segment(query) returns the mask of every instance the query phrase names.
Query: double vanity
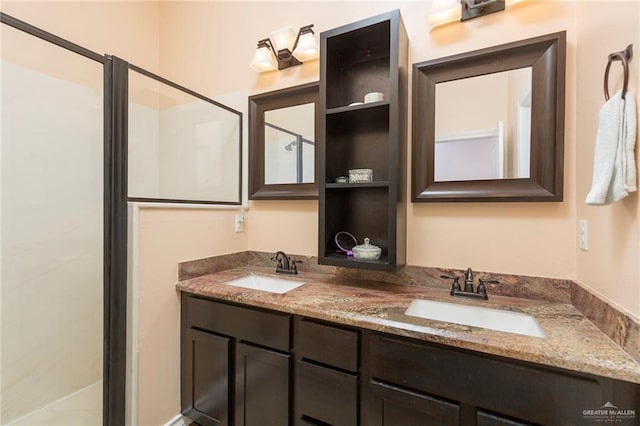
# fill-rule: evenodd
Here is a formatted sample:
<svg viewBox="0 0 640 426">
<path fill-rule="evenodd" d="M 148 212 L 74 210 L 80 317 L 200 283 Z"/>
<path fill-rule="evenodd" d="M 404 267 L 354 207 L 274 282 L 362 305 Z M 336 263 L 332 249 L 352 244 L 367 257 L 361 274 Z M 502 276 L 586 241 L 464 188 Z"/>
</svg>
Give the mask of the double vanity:
<svg viewBox="0 0 640 426">
<path fill-rule="evenodd" d="M 407 266 L 407 192 L 413 203 L 442 202 L 562 201 L 566 34 L 561 32 L 413 65 L 411 172 L 407 171 L 409 40 L 398 10 L 320 33 L 320 84 L 311 84 L 250 97 L 250 200 L 318 198 L 318 258 L 305 260 L 299 274 L 276 274 L 274 268 L 245 256 L 244 262 L 223 262 L 205 272 L 180 277 L 182 413 L 203 425 L 429 426 L 434 425 L 574 425 L 605 421 L 631 425 L 637 422 L 635 411 L 640 405 L 640 365 L 571 304 L 574 294 L 567 283 L 557 288 L 543 281 L 533 290 L 520 282 L 499 284 L 487 273 L 475 288 L 470 269 L 463 287 L 449 271 L 429 275 L 415 266 Z M 310 130 L 284 133 L 296 136 L 296 183 L 271 179 L 268 149 L 285 156 L 295 144 L 286 137 L 280 146 L 266 137 L 274 126 L 274 112 L 306 105 L 316 108 Z M 453 129 L 454 117 L 476 116 L 496 94 L 481 97 L 478 107 L 468 100 L 476 90 L 461 89 L 459 96 L 442 96 L 451 81 L 487 86 L 485 76 L 492 75 L 505 95 L 500 110 L 517 107 L 519 130 L 504 130 L 503 119 L 472 129 Z M 494 126 L 488 141 L 491 170 L 468 178 L 448 174 L 461 158 L 455 146 L 480 143 Z M 339 243 L 340 234 L 380 247 L 375 259 L 363 260 Z M 305 141 L 316 157 L 314 184 L 300 178 L 311 169 L 302 156 Z M 348 181 L 347 171 L 364 168 L 372 171 L 371 181 Z M 279 271 L 293 272 L 280 251 L 274 257 Z M 478 165 L 476 150 L 465 149 L 470 162 L 463 172 Z M 380 92 L 379 100 L 363 104 L 355 103 L 371 92 Z M 444 284 L 439 275 L 447 273 L 454 283 Z"/>
<path fill-rule="evenodd" d="M 182 296 L 182 413 L 202 424 L 257 425 L 503 425 L 536 424 L 563 425 L 588 424 L 588 410 L 597 410 L 609 401 L 621 409 L 636 409 L 640 404 L 640 365 L 570 304 L 489 295 L 489 301 L 453 297 L 439 282 L 412 286 L 348 278 L 339 274 L 304 272 L 290 276 L 275 273 L 274 269 L 249 264 L 183 280 L 176 285 Z M 616 424 L 634 424 L 635 417 Z"/>
</svg>

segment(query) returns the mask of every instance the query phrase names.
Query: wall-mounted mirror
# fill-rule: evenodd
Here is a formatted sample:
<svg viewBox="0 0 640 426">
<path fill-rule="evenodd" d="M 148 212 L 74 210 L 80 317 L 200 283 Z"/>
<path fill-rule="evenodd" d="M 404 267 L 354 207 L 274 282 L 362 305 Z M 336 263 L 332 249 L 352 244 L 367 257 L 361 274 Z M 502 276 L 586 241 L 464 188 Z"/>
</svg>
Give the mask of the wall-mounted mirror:
<svg viewBox="0 0 640 426">
<path fill-rule="evenodd" d="M 415 64 L 413 71 L 412 202 L 469 201 L 561 201 L 563 192 L 563 163 L 566 33 L 562 32 Z"/>
<path fill-rule="evenodd" d="M 316 163 L 317 132 L 316 127 L 318 110 L 319 84 L 315 82 L 249 97 L 249 199 L 255 200 L 264 199 L 313 199 L 318 197 Z"/>
</svg>

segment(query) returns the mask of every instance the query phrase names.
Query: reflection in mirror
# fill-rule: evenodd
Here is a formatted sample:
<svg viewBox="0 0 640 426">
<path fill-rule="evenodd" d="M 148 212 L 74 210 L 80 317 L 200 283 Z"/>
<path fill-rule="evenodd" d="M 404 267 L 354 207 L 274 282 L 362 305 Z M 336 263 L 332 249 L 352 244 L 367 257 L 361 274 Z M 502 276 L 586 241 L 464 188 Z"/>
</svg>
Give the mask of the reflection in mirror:
<svg viewBox="0 0 640 426">
<path fill-rule="evenodd" d="M 566 52 L 566 32 L 559 32 L 418 63 L 413 65 L 412 148 L 412 202 L 524 201 L 563 201 L 563 160 Z"/>
<path fill-rule="evenodd" d="M 459 181 L 530 177 L 531 91 L 532 67 L 526 67 L 513 70 L 438 83 L 436 87 L 434 173 L 434 181 Z"/>
<path fill-rule="evenodd" d="M 241 204 L 241 173 L 242 117 L 241 113 L 217 102 L 189 91 L 130 64 L 128 76 L 128 201 L 151 202 L 191 202 L 209 204 Z"/>
<path fill-rule="evenodd" d="M 317 199 L 318 195 L 316 156 L 318 148 L 316 143 L 318 128 L 316 124 L 318 118 L 319 82 L 314 82 L 249 96 L 249 200 Z"/>
<path fill-rule="evenodd" d="M 264 115 L 265 152 L 264 156 L 265 178 L 265 184 L 281 184 L 314 183 L 315 165 L 314 153 L 315 145 L 314 139 L 315 127 L 315 103 L 306 104 L 266 111 Z"/>
</svg>

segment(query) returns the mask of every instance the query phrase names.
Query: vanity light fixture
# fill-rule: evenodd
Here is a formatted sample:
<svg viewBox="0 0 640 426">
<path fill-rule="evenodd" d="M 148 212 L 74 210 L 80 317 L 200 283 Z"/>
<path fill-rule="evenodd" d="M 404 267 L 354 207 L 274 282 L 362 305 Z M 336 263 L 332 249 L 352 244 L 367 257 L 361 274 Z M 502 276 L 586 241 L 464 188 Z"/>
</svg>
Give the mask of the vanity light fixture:
<svg viewBox="0 0 640 426">
<path fill-rule="evenodd" d="M 505 0 L 461 0 L 461 21 L 464 21 L 487 15 L 493 13 L 505 10 Z"/>
<path fill-rule="evenodd" d="M 507 5 L 518 3 L 524 0 L 433 0 L 428 19 L 429 24 L 433 27 L 456 21 L 465 21 L 483 16 L 504 10 Z"/>
<path fill-rule="evenodd" d="M 278 69 L 279 70 L 302 64 L 303 61 L 307 61 L 319 58 L 319 51 L 313 29 L 313 24 L 305 26 L 301 27 L 296 35 L 295 31 L 290 27 L 283 28 L 270 33 L 270 37 L 259 41 L 255 55 L 250 65 L 256 72 L 264 72 Z"/>
</svg>

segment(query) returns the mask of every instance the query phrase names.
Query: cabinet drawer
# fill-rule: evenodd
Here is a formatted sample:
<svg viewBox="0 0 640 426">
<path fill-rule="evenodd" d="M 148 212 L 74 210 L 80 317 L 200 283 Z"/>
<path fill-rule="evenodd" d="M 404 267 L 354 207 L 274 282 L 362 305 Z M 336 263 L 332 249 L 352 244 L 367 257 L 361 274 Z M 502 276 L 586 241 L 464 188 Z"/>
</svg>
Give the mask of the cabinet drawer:
<svg viewBox="0 0 640 426">
<path fill-rule="evenodd" d="M 379 335 L 371 335 L 370 342 L 371 379 L 385 382 L 458 401 L 535 423 L 552 424 L 575 424 L 581 421 L 583 407 L 600 406 L 603 394 L 600 384 L 593 378 L 570 375 L 562 372 L 536 368 L 515 362 L 471 354 L 427 344 L 409 342 Z M 549 410 L 549 407 L 562 407 L 555 410 Z"/>
<path fill-rule="evenodd" d="M 290 344 L 290 315 L 261 311 L 195 297 L 182 295 L 186 298 L 186 326 L 198 328 L 220 334 L 234 337 L 238 339 L 289 352 Z"/>
<path fill-rule="evenodd" d="M 367 385 L 368 403 L 367 407 L 362 414 L 362 424 L 372 426 L 422 426 L 427 425 L 450 426 L 460 426 L 460 409 L 458 405 L 452 402 L 442 400 L 429 396 L 397 388 L 386 384 L 372 382 Z"/>
<path fill-rule="evenodd" d="M 358 390 L 358 381 L 356 376 L 347 373 L 341 372 L 302 361 L 299 361 L 296 366 L 295 405 L 297 424 L 313 424 L 314 420 L 335 426 L 352 426 L 357 424 Z"/>
<path fill-rule="evenodd" d="M 334 327 L 326 325 L 305 319 L 301 319 L 297 322 L 296 339 L 296 351 L 301 358 L 311 360 L 346 370 L 356 372 L 358 368 L 358 332 Z"/>
</svg>

